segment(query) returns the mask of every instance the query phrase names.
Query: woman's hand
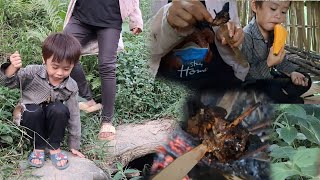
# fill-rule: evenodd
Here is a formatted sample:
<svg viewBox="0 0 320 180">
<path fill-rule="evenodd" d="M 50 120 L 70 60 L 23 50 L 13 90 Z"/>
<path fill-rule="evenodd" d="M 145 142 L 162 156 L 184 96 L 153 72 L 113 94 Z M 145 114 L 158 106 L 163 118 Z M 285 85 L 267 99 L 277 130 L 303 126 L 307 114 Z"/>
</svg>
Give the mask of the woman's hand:
<svg viewBox="0 0 320 180">
<path fill-rule="evenodd" d="M 167 16 L 167 20 L 170 26 L 171 26 L 178 31 L 183 32 L 187 31 L 191 29 L 197 21 L 207 21 L 211 23 L 213 19 L 208 11 L 204 5 L 199 1 L 186 1 L 176 0 L 178 1 L 173 1 L 171 6 L 169 8 Z"/>
<path fill-rule="evenodd" d="M 79 151 L 75 149 L 71 149 L 72 154 L 78 156 L 78 157 L 83 158 L 86 156 L 84 155 Z"/>
<path fill-rule="evenodd" d="M 268 67 L 270 67 L 280 64 L 283 60 L 286 53 L 283 46 L 283 48 L 282 48 L 277 56 L 273 54 L 273 45 L 270 49 L 269 54 L 267 59 L 267 63 Z"/>
<path fill-rule="evenodd" d="M 292 82 L 296 85 L 304 86 L 308 86 L 308 79 L 302 74 L 298 72 L 292 72 L 290 75 Z"/>
<path fill-rule="evenodd" d="M 141 33 L 142 32 L 141 28 L 136 27 L 131 30 L 134 35 L 137 35 Z"/>
</svg>

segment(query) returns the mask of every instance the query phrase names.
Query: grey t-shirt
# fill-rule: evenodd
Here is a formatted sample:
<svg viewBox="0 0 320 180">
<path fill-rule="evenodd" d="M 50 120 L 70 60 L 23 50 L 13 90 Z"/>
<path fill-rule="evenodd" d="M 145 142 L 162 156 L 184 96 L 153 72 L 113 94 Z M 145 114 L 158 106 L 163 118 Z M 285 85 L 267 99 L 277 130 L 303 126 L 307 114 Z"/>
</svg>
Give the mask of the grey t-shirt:
<svg viewBox="0 0 320 180">
<path fill-rule="evenodd" d="M 91 25 L 99 27 L 113 28 L 121 30 L 122 24 L 122 19 L 120 9 L 119 0 L 89 0 L 91 1 L 83 0 L 77 0 L 73 14 L 80 22 Z"/>
</svg>

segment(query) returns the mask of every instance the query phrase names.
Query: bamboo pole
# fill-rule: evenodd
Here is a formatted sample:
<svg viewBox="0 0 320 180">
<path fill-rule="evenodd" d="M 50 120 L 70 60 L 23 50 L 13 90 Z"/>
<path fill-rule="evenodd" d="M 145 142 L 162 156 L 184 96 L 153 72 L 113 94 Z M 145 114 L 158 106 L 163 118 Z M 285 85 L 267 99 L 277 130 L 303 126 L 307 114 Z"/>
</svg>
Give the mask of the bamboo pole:
<svg viewBox="0 0 320 180">
<path fill-rule="evenodd" d="M 297 16 L 296 14 L 297 20 L 297 25 L 301 25 L 303 26 L 305 25 L 304 20 L 304 2 L 295 2 L 297 13 L 296 11 Z M 299 48 L 304 50 L 306 48 L 305 41 L 306 38 L 305 31 L 304 27 L 297 27 L 298 31 L 298 46 Z"/>
<path fill-rule="evenodd" d="M 316 47 L 315 50 L 318 51 L 316 52 L 320 54 L 320 13 L 318 12 L 315 14 L 317 15 L 316 18 L 317 16 L 316 22 L 316 26 L 315 31 L 317 32 L 316 35 L 316 44 L 315 42 Z M 320 2 L 318 1 L 314 3 L 318 4 L 317 5 L 316 9 L 319 11 L 320 9 Z"/>
<path fill-rule="evenodd" d="M 310 11 L 311 7 L 311 3 L 308 1 L 304 3 L 306 3 L 306 17 L 307 15 L 306 19 L 307 18 L 305 26 L 307 33 L 307 47 L 305 47 L 309 50 L 313 49 L 312 48 L 312 39 L 310 38 L 311 36 L 312 30 L 313 29 L 309 28 L 311 24 L 311 17 L 312 15 Z"/>
<path fill-rule="evenodd" d="M 296 45 L 295 42 L 295 37 L 297 37 L 295 33 L 295 27 L 296 23 L 295 22 L 296 16 L 295 11 L 296 13 L 295 8 L 295 2 L 293 1 L 291 6 L 290 13 L 290 26 L 291 24 L 290 31 L 290 46 L 294 46 Z"/>
</svg>

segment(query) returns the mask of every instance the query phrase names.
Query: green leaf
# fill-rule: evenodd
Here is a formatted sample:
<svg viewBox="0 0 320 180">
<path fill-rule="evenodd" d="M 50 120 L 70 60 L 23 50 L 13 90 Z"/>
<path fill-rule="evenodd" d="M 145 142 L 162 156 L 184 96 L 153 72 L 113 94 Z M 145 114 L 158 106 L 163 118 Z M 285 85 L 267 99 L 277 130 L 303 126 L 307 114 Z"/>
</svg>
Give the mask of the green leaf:
<svg viewBox="0 0 320 180">
<path fill-rule="evenodd" d="M 281 138 L 290 145 L 294 140 L 296 137 L 298 132 L 296 128 L 294 127 L 287 127 L 283 128 L 280 128 L 280 130 L 277 129 L 277 133 L 278 133 L 280 138 Z"/>
<path fill-rule="evenodd" d="M 301 140 L 305 140 L 308 138 L 302 133 L 298 133 L 296 139 Z"/>
<path fill-rule="evenodd" d="M 302 149 L 297 151 L 297 152 L 292 158 L 293 163 L 297 165 L 301 170 L 302 173 L 306 176 L 316 176 L 317 174 L 318 161 L 320 154 L 320 149 L 318 148 L 310 148 L 306 149 Z"/>
<path fill-rule="evenodd" d="M 270 179 L 271 178 L 273 180 L 283 180 L 287 178 L 288 177 L 295 175 L 299 175 L 299 172 L 293 169 L 285 163 L 283 162 L 279 163 L 275 163 L 270 165 L 271 171 Z"/>
<path fill-rule="evenodd" d="M 297 152 L 293 147 L 289 146 L 284 146 L 286 147 L 281 147 L 275 148 L 271 151 L 270 156 L 276 158 L 276 159 L 281 158 L 292 158 L 293 155 Z"/>
<path fill-rule="evenodd" d="M 120 171 L 119 171 L 111 178 L 114 180 L 122 180 L 123 176 L 122 172 Z"/>
<path fill-rule="evenodd" d="M 122 171 L 123 169 L 123 165 L 121 163 L 117 162 L 116 165 L 118 170 Z"/>
<path fill-rule="evenodd" d="M 141 172 L 139 170 L 135 169 L 127 169 L 123 172 L 126 174 L 127 173 L 136 173 Z"/>
<path fill-rule="evenodd" d="M 294 104 L 290 104 L 292 105 L 280 105 L 280 109 L 281 109 L 291 115 L 302 118 L 303 119 L 305 119 L 307 115 L 306 112 L 302 106 Z"/>
<path fill-rule="evenodd" d="M 319 144 L 320 144 L 320 133 L 318 128 L 320 128 L 319 120 L 316 117 L 312 116 L 308 116 L 308 119 L 307 119 L 303 121 L 299 121 L 299 124 L 301 132 L 305 135 L 308 140 L 314 143 Z"/>
<path fill-rule="evenodd" d="M 310 116 L 309 114 L 308 118 L 308 122 L 309 120 L 311 130 L 313 130 L 315 137 L 316 138 L 318 142 L 320 142 L 320 120 L 317 118 L 313 116 Z M 320 143 L 317 143 L 319 144 L 320 144 Z"/>
<path fill-rule="evenodd" d="M 8 144 L 13 143 L 13 138 L 10 136 L 1 136 L 1 140 L 2 138 L 3 142 L 8 143 Z"/>
<path fill-rule="evenodd" d="M 290 114 L 287 114 L 286 118 L 287 118 L 289 125 L 293 126 L 294 125 L 299 124 L 297 123 L 301 120 L 305 120 L 305 117 L 303 118 Z"/>
<path fill-rule="evenodd" d="M 131 180 L 139 180 L 144 178 L 141 176 L 137 176 L 130 179 Z"/>
</svg>

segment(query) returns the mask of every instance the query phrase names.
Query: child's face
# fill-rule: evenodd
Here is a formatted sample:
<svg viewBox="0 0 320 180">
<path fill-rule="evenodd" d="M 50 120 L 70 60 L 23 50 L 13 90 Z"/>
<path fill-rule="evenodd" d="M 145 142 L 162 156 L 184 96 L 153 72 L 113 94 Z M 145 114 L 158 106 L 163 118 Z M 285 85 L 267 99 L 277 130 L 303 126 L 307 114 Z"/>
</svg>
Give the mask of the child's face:
<svg viewBox="0 0 320 180">
<path fill-rule="evenodd" d="M 51 84 L 55 86 L 58 85 L 63 82 L 63 80 L 69 76 L 74 66 L 74 64 L 70 64 L 65 60 L 60 63 L 52 61 L 53 57 L 52 55 L 46 62 L 46 67 L 48 75 L 49 81 Z"/>
<path fill-rule="evenodd" d="M 260 7 L 255 3 L 255 0 L 252 4 L 252 10 L 255 12 L 256 16 L 256 20 L 262 30 L 267 31 L 271 31 L 273 30 L 275 25 L 277 24 L 284 23 L 286 19 L 286 14 L 288 10 L 290 5 L 290 1 L 264 1 Z"/>
</svg>

